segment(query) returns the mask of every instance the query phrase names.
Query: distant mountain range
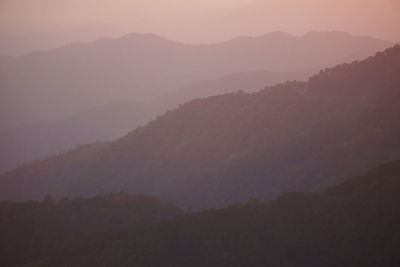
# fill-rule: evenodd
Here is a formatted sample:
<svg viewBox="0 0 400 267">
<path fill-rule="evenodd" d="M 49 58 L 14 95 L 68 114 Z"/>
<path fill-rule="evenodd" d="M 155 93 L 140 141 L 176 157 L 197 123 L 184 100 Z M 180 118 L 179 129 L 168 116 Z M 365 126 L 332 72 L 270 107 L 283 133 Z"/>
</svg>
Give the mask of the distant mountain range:
<svg viewBox="0 0 400 267">
<path fill-rule="evenodd" d="M 53 49 L 66 44 L 66 40 L 62 40 L 61 36 L 45 34 L 20 34 L 0 33 L 0 55 L 13 56 L 18 56 L 27 53 L 39 50 L 46 50 Z"/>
<path fill-rule="evenodd" d="M 71 148 L 77 145 L 97 141 L 113 140 L 122 136 L 166 111 L 192 99 L 242 90 L 247 92 L 259 90 L 267 86 L 291 80 L 304 80 L 320 67 L 366 57 L 390 45 L 390 42 L 364 37 L 358 37 L 340 32 L 313 32 L 301 37 L 295 37 L 282 32 L 275 32 L 267 35 L 256 37 L 242 37 L 226 42 L 209 45 L 185 45 L 148 34 L 133 34 L 117 39 L 105 38 L 94 42 L 75 44 L 48 51 L 37 52 L 16 58 L 4 56 L 0 58 L 0 144 L 3 149 L 0 153 L 0 173 L 9 170 L 18 164 Z"/>
<path fill-rule="evenodd" d="M 192 101 L 159 117 L 144 127 L 140 127 L 115 142 L 88 145 L 63 154 L 22 166 L 0 177 L 0 199 L 35 199 L 49 193 L 57 197 L 95 194 L 124 191 L 154 195 L 181 205 L 195 208 L 223 206 L 256 197 L 268 198 L 289 191 L 308 191 L 317 189 L 364 171 L 372 166 L 400 158 L 400 127 L 398 121 L 400 94 L 400 46 L 395 46 L 368 59 L 323 70 L 305 82 L 292 82 L 270 87 L 255 93 L 241 92 Z"/>
<path fill-rule="evenodd" d="M 143 125 L 168 110 L 193 99 L 243 90 L 249 92 L 260 90 L 266 86 L 284 82 L 288 80 L 305 80 L 312 73 L 304 72 L 283 73 L 263 71 L 249 71 L 251 72 L 236 73 L 214 79 L 191 83 L 173 92 L 146 102 L 131 102 L 127 101 L 111 103 L 77 113 L 67 118 L 50 122 L 43 121 L 30 123 L 0 130 L 0 173 L 11 169 L 22 163 L 70 149 L 77 145 L 100 141 L 115 140 L 127 134 L 138 126 Z"/>
<path fill-rule="evenodd" d="M 189 45 L 168 40 L 152 34 L 130 34 L 117 39 L 105 38 L 86 43 L 78 43 L 47 51 L 35 52 L 15 58 L 5 57 L 0 61 L 1 100 L 0 105 L 0 128 L 7 128 L 24 123 L 62 119 L 77 112 L 112 102 L 148 100 L 170 92 L 186 84 L 196 81 L 218 77 L 232 73 L 254 70 L 263 70 L 284 72 L 293 71 L 311 71 L 375 53 L 392 45 L 391 42 L 365 37 L 360 37 L 338 32 L 315 32 L 299 37 L 280 32 L 255 37 L 241 37 L 225 42 L 208 45 Z"/>
<path fill-rule="evenodd" d="M 68 32 L 43 32 L 21 33 L 0 33 L 0 55 L 14 56 L 18 56 L 36 51 L 43 51 L 58 48 L 58 47 L 77 42 L 92 41 L 104 36 L 116 36 L 121 35 L 122 31 L 111 26 L 103 24 L 99 25 L 92 24 L 77 28 L 76 28 Z"/>
<path fill-rule="evenodd" d="M 114 140 L 126 134 L 140 125 L 154 118 L 154 113 L 149 108 L 143 104 L 138 102 L 119 102 L 105 105 L 79 112 L 67 118 L 55 121 L 43 121 L 25 124 L 10 128 L 0 130 L 0 169 L 1 173 L 16 167 L 17 165 L 74 148 L 79 145 L 100 141 Z"/>
</svg>

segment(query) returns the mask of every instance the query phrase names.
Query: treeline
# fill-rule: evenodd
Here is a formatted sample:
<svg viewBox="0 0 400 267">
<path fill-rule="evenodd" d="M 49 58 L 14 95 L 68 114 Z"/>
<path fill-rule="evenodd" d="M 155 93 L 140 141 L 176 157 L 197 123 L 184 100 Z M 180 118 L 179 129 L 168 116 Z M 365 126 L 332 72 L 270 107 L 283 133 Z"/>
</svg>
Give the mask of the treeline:
<svg viewBox="0 0 400 267">
<path fill-rule="evenodd" d="M 0 252 L 1 266 L 19 266 L 31 262 L 39 261 L 58 250 L 85 237 L 107 230 L 135 225 L 150 224 L 167 220 L 178 214 L 183 213 L 180 209 L 172 205 L 163 203 L 156 198 L 147 196 L 131 195 L 124 193 L 116 193 L 87 198 L 80 197 L 72 199 L 66 198 L 57 201 L 49 195 L 41 201 L 17 202 L 10 202 L 6 201 L 0 202 Z"/>
<path fill-rule="evenodd" d="M 25 200 L 42 198 L 44 194 L 51 194 L 59 198 L 65 196 L 94 195 L 123 190 L 135 194 L 153 195 L 174 203 L 193 208 L 222 207 L 255 197 L 268 198 L 290 191 L 309 192 L 336 183 L 343 178 L 365 172 L 372 166 L 400 158 L 400 127 L 398 121 L 400 110 L 400 45 L 366 60 L 343 65 L 323 71 L 306 82 L 292 82 L 270 87 L 256 93 L 237 93 L 194 100 L 161 116 L 144 127 L 140 127 L 121 139 L 107 144 L 90 146 L 18 168 L 0 177 L 0 199 Z"/>
<path fill-rule="evenodd" d="M 399 266 L 400 262 L 399 246 L 400 236 L 400 160 L 380 167 L 363 176 L 351 179 L 320 194 L 289 193 L 270 201 L 264 202 L 255 199 L 245 203 L 218 210 L 206 210 L 192 214 L 179 216 L 166 223 L 138 228 L 123 229 L 89 238 L 55 255 L 38 266 L 266 266 L 361 266 L 381 266 L 386 267 Z"/>
<path fill-rule="evenodd" d="M 17 266 L 30 262 L 29 266 L 219 266 L 352 266 L 380 266 L 384 267 L 399 266 L 400 262 L 399 246 L 400 236 L 400 160 L 377 168 L 365 175 L 350 179 L 321 193 L 288 193 L 266 202 L 256 199 L 221 209 L 212 209 L 183 214 L 176 208 L 159 204 L 156 199 L 148 197 L 131 197 L 119 194 L 69 201 L 64 200 L 56 205 L 50 197 L 41 202 L 11 203 L 2 203 L 2 247 L 17 260 L 2 266 Z M 66 236 L 73 239 L 58 245 Z M 24 249 L 16 250 L 17 245 L 25 245 Z M 111 230 L 100 231 L 112 226 L 116 227 Z"/>
</svg>

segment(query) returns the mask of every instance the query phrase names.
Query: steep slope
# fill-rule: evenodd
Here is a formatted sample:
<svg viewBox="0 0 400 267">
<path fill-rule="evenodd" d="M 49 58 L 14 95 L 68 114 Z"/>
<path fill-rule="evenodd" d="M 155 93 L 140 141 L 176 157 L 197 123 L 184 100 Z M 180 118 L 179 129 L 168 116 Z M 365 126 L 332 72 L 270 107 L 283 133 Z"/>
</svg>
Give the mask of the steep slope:
<svg viewBox="0 0 400 267">
<path fill-rule="evenodd" d="M 1 83 L 0 118 L 1 124 L 9 127 L 34 121 L 59 119 L 85 109 L 111 102 L 123 100 L 140 101 L 167 93 L 185 84 L 198 80 L 208 79 L 232 73 L 253 70 L 290 71 L 308 71 L 340 63 L 355 53 L 375 52 L 390 47 L 390 42 L 364 37 L 357 37 L 346 34 L 334 34 L 335 43 L 329 37 L 333 33 L 319 33 L 320 38 L 315 40 L 305 37 L 284 36 L 273 34 L 256 37 L 243 37 L 226 42 L 208 45 L 187 45 L 167 40 L 153 34 L 131 34 L 117 39 L 105 38 L 89 43 L 79 43 L 48 51 L 31 53 L 14 59 L 6 64 L 0 62 L 0 79 Z"/>
<path fill-rule="evenodd" d="M 211 96 L 231 93 L 239 91 L 250 92 L 256 92 L 268 86 L 295 80 L 299 81 L 303 81 L 309 78 L 314 73 L 310 72 L 282 72 L 260 71 L 249 71 L 245 72 L 235 73 L 213 79 L 201 81 L 197 81 L 184 86 L 168 94 L 155 98 L 152 105 L 164 107 L 164 109 L 174 108 L 181 104 L 197 98 L 202 98 Z"/>
<path fill-rule="evenodd" d="M 309 77 L 311 73 L 298 72 L 282 73 L 263 71 L 253 71 L 251 72 L 235 73 L 215 79 L 195 82 L 185 86 L 169 94 L 157 98 L 148 102 L 119 102 L 111 103 L 80 112 L 67 118 L 49 122 L 40 121 L 19 126 L 0 130 L 0 173 L 10 170 L 19 164 L 72 148 L 78 145 L 98 141 L 104 141 L 115 140 L 127 134 L 138 126 L 146 123 L 168 110 L 193 99 L 237 91 L 255 91 L 263 89 L 266 85 L 271 85 L 289 80 L 304 80 Z"/>
<path fill-rule="evenodd" d="M 256 93 L 236 93 L 192 101 L 175 110 L 168 112 L 146 126 L 137 129 L 126 136 L 110 144 L 88 164 L 82 162 L 77 166 L 62 170 L 55 168 L 45 171 L 51 161 L 41 161 L 10 172 L 0 178 L 0 194 L 2 199 L 22 199 L 39 198 L 48 193 L 56 196 L 103 193 L 124 190 L 131 192 L 155 195 L 178 204 L 193 207 L 223 206 L 257 196 L 269 197 L 288 191 L 305 191 L 314 190 L 348 176 L 354 175 L 364 171 L 371 166 L 395 159 L 400 158 L 400 127 L 397 123 L 400 99 L 400 47 L 396 46 L 364 61 L 347 64 L 323 71 L 306 82 L 292 82 L 268 88 Z M 64 157 L 69 157 L 68 153 L 52 159 L 62 161 Z"/>
<path fill-rule="evenodd" d="M 112 103 L 83 111 L 64 119 L 50 122 L 42 121 L 5 129 L 0 129 L 0 147 L 2 148 L 0 152 L 0 173 L 10 170 L 20 164 L 24 163 L 53 154 L 71 149 L 78 145 L 101 141 L 108 141 L 115 140 L 125 135 L 138 126 L 143 124 L 154 118 L 156 113 L 143 103 L 133 102 L 120 102 L 116 103 Z"/>
<path fill-rule="evenodd" d="M 64 173 L 68 173 L 68 177 L 74 170 L 79 172 L 79 168 L 87 164 L 93 163 L 102 152 L 109 146 L 110 142 L 99 142 L 86 145 L 82 145 L 78 146 L 74 149 L 70 150 L 67 153 L 50 155 L 43 159 L 34 161 L 28 164 L 22 164 L 17 168 L 21 173 L 34 172 L 35 174 L 35 178 L 28 178 L 27 175 L 22 175 L 26 178 L 16 179 L 6 179 L 2 181 L 3 193 L 10 191 L 12 195 L 16 193 L 15 197 L 19 199 L 19 185 L 26 182 L 27 177 L 31 185 L 26 188 L 29 191 L 33 192 L 37 190 L 37 185 L 42 184 L 51 187 L 59 182 L 63 183 L 66 177 L 61 174 Z M 58 178 L 49 180 L 47 179 L 49 174 L 54 177 L 58 176 Z M 3 176 L 13 175 L 12 172 L 6 172 Z M 42 197 L 47 194 L 39 193 Z M 7 199 L 7 197 L 1 199 Z"/>
<path fill-rule="evenodd" d="M 400 240 L 400 162 L 396 161 L 373 170 L 366 175 L 351 179 L 320 194 L 289 193 L 267 202 L 256 200 L 218 210 L 206 210 L 192 214 L 179 216 L 166 223 L 151 226 L 122 229 L 93 236 L 48 257 L 34 266 L 200 266 L 372 266 L 397 267 L 400 263 L 398 248 Z"/>
<path fill-rule="evenodd" d="M 155 223 L 165 221 L 183 212 L 173 205 L 165 204 L 153 197 L 118 193 L 87 198 L 67 199 L 56 202 L 49 195 L 40 202 L 25 202 L 21 203 L 7 202 L 0 202 L 0 254 L 2 266 L 19 266 L 42 258 L 49 254 L 75 242 L 80 239 L 102 231 L 130 226 Z"/>
</svg>

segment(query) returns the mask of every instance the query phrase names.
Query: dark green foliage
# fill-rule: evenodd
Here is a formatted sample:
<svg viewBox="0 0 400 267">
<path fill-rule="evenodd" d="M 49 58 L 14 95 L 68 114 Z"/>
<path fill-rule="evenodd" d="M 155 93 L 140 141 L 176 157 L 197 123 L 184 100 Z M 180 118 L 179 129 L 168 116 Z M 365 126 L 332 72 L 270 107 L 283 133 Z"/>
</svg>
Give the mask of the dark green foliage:
<svg viewBox="0 0 400 267">
<path fill-rule="evenodd" d="M 192 214 L 179 216 L 166 223 L 121 229 L 104 233 L 85 239 L 78 243 L 54 254 L 35 266 L 217 266 L 314 266 L 357 267 L 378 266 L 383 267 L 400 266 L 400 160 L 378 168 L 364 176 L 352 179 L 321 194 L 293 193 L 285 194 L 271 201 L 266 202 L 255 200 L 219 210 L 206 210 Z"/>
<path fill-rule="evenodd" d="M 46 196 L 41 202 L 24 202 L 20 203 L 10 202 L 0 202 L 0 252 L 1 266 L 18 266 L 33 261 L 39 260 L 67 245 L 98 232 L 110 229 L 135 225 L 148 224 L 164 221 L 180 213 L 180 209 L 174 206 L 161 203 L 157 198 L 123 193 L 97 196 L 90 198 L 63 199 L 57 202 L 50 196 Z"/>
</svg>

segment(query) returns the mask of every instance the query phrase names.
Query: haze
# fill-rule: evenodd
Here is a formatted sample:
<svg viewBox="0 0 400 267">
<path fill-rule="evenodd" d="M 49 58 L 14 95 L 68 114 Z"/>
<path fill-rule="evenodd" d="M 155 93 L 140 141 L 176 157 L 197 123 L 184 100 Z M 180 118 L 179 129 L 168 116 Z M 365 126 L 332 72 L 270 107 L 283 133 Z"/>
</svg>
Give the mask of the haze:
<svg viewBox="0 0 400 267">
<path fill-rule="evenodd" d="M 381 267 L 400 266 L 400 0 L 0 0 L 0 267 L 62 267 L 165 266 L 217 267 L 225 266 L 249 267 L 268 266 Z"/>
<path fill-rule="evenodd" d="M 149 32 L 161 35 L 167 38 L 188 43 L 207 43 L 225 40 L 243 35 L 261 35 L 272 31 L 279 30 L 298 35 L 314 30 L 337 30 L 349 32 L 356 35 L 366 35 L 396 41 L 400 41 L 400 32 L 398 28 L 400 24 L 400 0 L 327 0 L 323 1 L 311 0 L 279 0 L 261 1 L 239 0 L 139 0 L 132 1 L 124 0 L 35 0 L 0 0 L 0 32 L 17 34 L 38 33 L 69 35 L 65 41 L 73 41 L 96 38 L 104 36 L 116 36 L 131 32 Z"/>
</svg>

